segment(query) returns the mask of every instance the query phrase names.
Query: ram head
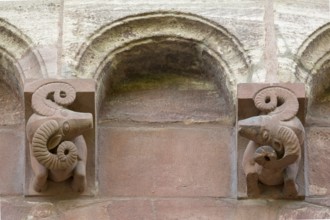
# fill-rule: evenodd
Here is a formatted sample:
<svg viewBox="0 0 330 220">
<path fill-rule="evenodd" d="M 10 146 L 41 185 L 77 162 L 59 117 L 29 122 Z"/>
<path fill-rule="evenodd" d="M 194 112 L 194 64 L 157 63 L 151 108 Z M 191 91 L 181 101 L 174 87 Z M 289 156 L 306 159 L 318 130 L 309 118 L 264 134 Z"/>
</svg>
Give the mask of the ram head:
<svg viewBox="0 0 330 220">
<path fill-rule="evenodd" d="M 31 148 L 32 154 L 40 164 L 51 170 L 66 169 L 75 165 L 77 160 L 77 148 L 72 141 L 74 138 L 80 135 L 85 131 L 93 127 L 93 117 L 91 113 L 82 113 L 73 111 L 66 108 L 68 105 L 72 104 L 76 96 L 76 91 L 70 84 L 61 82 L 62 83 L 50 83 L 42 86 L 36 90 L 32 96 L 32 106 L 34 113 L 29 119 L 26 126 L 27 136 Z"/>
</svg>

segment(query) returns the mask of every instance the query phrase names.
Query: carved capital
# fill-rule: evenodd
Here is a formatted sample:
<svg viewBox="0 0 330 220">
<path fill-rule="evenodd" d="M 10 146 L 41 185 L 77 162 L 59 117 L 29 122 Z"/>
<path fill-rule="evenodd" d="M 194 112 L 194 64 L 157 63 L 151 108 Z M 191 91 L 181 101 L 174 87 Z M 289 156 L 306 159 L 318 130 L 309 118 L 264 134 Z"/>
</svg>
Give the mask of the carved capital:
<svg viewBox="0 0 330 220">
<path fill-rule="evenodd" d="M 94 121 L 93 110 L 92 112 L 85 108 L 79 109 L 82 105 L 79 103 L 83 97 L 78 91 L 82 89 L 76 81 L 69 82 L 44 80 L 34 82 L 28 85 L 25 89 L 26 102 L 31 104 L 27 110 L 26 115 L 27 120 L 26 129 L 27 147 L 28 157 L 32 168 L 27 180 L 29 187 L 26 194 L 52 194 L 59 190 L 64 191 L 58 185 L 67 185 L 70 181 L 72 187 L 71 191 L 81 193 L 85 191 L 86 185 L 86 177 L 87 153 L 88 145 L 87 147 L 85 136 L 93 133 Z M 90 109 L 95 109 L 93 105 Z M 92 103 L 95 103 L 93 98 Z"/>
<path fill-rule="evenodd" d="M 299 94 L 304 94 L 304 87 L 300 84 L 271 85 L 263 84 L 245 84 L 245 87 L 241 85 L 238 90 L 238 98 L 242 97 L 242 91 L 253 88 L 254 91 L 249 90 L 249 96 L 244 95 L 249 102 L 238 100 L 238 120 L 237 124 L 238 134 L 238 149 L 244 152 L 242 162 L 242 173 L 246 181 L 246 193 L 248 197 L 261 197 L 284 198 L 297 198 L 301 196 L 298 187 L 297 181 L 300 174 L 301 161 L 304 144 L 304 127 L 301 121 L 298 117 L 299 111 L 304 111 L 304 107 L 301 107 L 299 101 Z M 255 112 L 250 111 L 241 113 L 246 109 L 251 109 Z M 240 115 L 250 115 L 241 119 Z M 274 188 L 279 189 L 274 191 Z"/>
</svg>

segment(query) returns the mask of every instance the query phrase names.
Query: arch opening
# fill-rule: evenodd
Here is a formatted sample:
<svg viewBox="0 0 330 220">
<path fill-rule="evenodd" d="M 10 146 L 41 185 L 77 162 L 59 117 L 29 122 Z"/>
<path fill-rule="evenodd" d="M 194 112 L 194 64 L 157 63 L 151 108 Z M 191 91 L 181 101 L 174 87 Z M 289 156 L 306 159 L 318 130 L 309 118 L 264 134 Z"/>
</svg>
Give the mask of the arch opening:
<svg viewBox="0 0 330 220">
<path fill-rule="evenodd" d="M 75 75 L 80 78 L 95 78 L 98 84 L 97 93 L 97 105 L 98 111 L 105 100 L 112 96 L 117 83 L 121 80 L 128 80 L 128 75 L 136 77 L 140 75 L 151 77 L 171 76 L 184 81 L 181 77 L 200 77 L 200 84 L 214 83 L 213 88 L 217 88 L 220 99 L 225 100 L 226 104 L 220 104 L 224 109 L 228 106 L 226 118 L 233 122 L 236 94 L 236 84 L 242 82 L 248 82 L 251 77 L 249 65 L 250 61 L 238 39 L 223 27 L 213 22 L 192 14 L 176 12 L 152 12 L 126 17 L 104 26 L 97 30 L 80 49 L 76 57 L 77 63 L 75 70 Z M 155 73 L 147 75 L 145 71 Z M 225 116 L 220 119 L 212 119 L 221 121 Z M 139 65 L 130 65 L 134 63 Z M 113 110 L 114 106 L 110 105 Z"/>
<path fill-rule="evenodd" d="M 26 78 L 41 78 L 45 72 L 41 58 L 37 51 L 33 51 L 33 46 L 32 41 L 17 28 L 6 21 L 0 18 L 0 95 L 0 102 L 2 107 L 0 109 L 0 125 L 12 125 L 21 124 L 24 122 L 23 89 L 24 82 Z"/>
<path fill-rule="evenodd" d="M 0 102 L 2 107 L 0 109 L 0 126 L 9 125 L 21 124 L 24 120 L 24 114 L 23 99 L 22 82 L 20 78 L 20 71 L 18 67 L 14 64 L 14 60 L 4 49 L 0 49 Z"/>
<path fill-rule="evenodd" d="M 99 170 L 99 177 L 112 181 L 100 181 L 100 189 L 118 196 L 172 196 L 171 192 L 176 191 L 182 196 L 192 195 L 187 191 L 194 191 L 193 195 L 210 196 L 214 192 L 218 192 L 223 183 L 223 179 L 215 177 L 213 187 L 211 187 L 203 174 L 217 172 L 219 166 L 209 161 L 223 161 L 223 157 L 230 155 L 235 114 L 236 86 L 237 82 L 247 82 L 249 78 L 249 61 L 237 39 L 224 28 L 210 21 L 191 14 L 168 12 L 155 12 L 123 18 L 101 28 L 82 47 L 76 58 L 79 64 L 75 67 L 77 78 L 94 78 L 97 82 L 97 103 L 99 123 L 99 155 L 107 155 L 99 160 L 107 169 Z M 186 187 L 179 187 L 184 182 L 190 183 L 191 179 L 197 180 Z M 196 167 L 207 167 L 207 171 L 195 172 Z M 154 167 L 151 172 L 145 167 Z M 133 190 L 127 193 L 127 186 Z M 227 185 L 222 189 L 228 189 Z M 130 164 L 125 161 L 130 160 Z"/>
<path fill-rule="evenodd" d="M 330 23 L 327 23 L 318 29 L 307 38 L 298 50 L 297 58 L 298 60 L 296 70 L 296 75 L 299 80 L 305 82 L 307 87 L 307 95 L 309 99 L 307 113 L 307 123 L 329 123 L 330 117 L 328 113 L 330 109 L 330 35 Z"/>
<path fill-rule="evenodd" d="M 159 122 L 219 122 L 232 123 L 235 117 L 230 92 L 226 86 L 226 79 L 218 60 L 214 56 L 211 51 L 206 50 L 203 45 L 195 41 L 170 37 L 156 37 L 158 38 L 145 39 L 124 50 L 121 50 L 113 56 L 110 61 L 103 70 L 103 75 L 108 76 L 103 82 L 106 88 L 100 114 L 100 121 L 111 120 L 136 121 Z"/>
</svg>

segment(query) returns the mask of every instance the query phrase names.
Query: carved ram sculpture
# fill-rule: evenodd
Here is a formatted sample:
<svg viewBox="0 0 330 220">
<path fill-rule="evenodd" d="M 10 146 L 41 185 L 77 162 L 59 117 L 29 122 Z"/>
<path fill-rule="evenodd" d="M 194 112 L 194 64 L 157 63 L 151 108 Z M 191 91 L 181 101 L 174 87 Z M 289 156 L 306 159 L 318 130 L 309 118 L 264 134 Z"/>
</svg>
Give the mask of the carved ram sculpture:
<svg viewBox="0 0 330 220">
<path fill-rule="evenodd" d="M 243 168 L 246 176 L 247 188 L 247 193 L 249 197 L 258 197 L 260 193 L 258 182 L 271 186 L 276 185 L 284 184 L 283 193 L 285 198 L 293 198 L 297 196 L 298 192 L 296 181 L 299 165 L 301 158 L 301 149 L 303 145 L 304 137 L 304 128 L 301 122 L 296 116 L 299 108 L 299 104 L 297 98 L 294 93 L 287 89 L 280 87 L 268 87 L 261 90 L 255 95 L 254 100 L 255 106 L 261 111 L 261 115 L 238 121 L 238 127 L 240 135 L 249 139 L 249 142 L 243 156 Z"/>
<path fill-rule="evenodd" d="M 70 84 L 62 82 L 55 82 L 47 84 L 41 86 L 33 93 L 31 102 L 34 113 L 29 119 L 26 126 L 27 137 L 30 151 L 31 165 L 35 175 L 33 181 L 33 187 L 35 191 L 40 192 L 45 190 L 47 186 L 47 179 L 57 182 L 61 182 L 73 177 L 72 186 L 73 190 L 77 192 L 84 191 L 86 184 L 86 171 L 87 147 L 82 133 L 87 130 L 93 128 L 93 117 L 91 113 L 82 113 L 73 111 L 65 108 L 74 102 L 76 95 L 76 91 Z"/>
</svg>

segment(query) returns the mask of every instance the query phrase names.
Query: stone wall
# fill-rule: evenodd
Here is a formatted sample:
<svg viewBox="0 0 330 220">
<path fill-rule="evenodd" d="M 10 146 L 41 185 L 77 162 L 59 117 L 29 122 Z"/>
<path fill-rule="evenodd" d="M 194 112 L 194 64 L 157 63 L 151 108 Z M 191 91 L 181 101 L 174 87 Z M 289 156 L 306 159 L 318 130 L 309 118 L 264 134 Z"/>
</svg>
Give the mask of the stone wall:
<svg viewBox="0 0 330 220">
<path fill-rule="evenodd" d="M 330 151 L 327 145 L 330 135 L 329 63 L 330 59 L 330 8 L 328 0 L 303 1 L 289 0 L 244 1 L 200 0 L 153 1 L 149 0 L 98 0 L 88 1 L 66 0 L 0 0 L 0 99 L 2 104 L 0 110 L 0 173 L 1 219 L 196 219 L 277 219 L 330 218 L 330 173 L 328 169 Z M 25 117 L 28 111 L 27 98 L 23 99 L 27 85 L 37 79 L 93 79 L 96 85 L 95 98 L 95 140 L 95 161 L 89 168 L 94 175 L 93 183 L 88 195 L 74 195 L 30 196 L 25 192 L 26 158 Z M 304 83 L 307 97 L 306 105 L 301 107 L 305 112 L 306 139 L 304 149 L 304 171 L 305 197 L 301 200 L 239 199 L 239 176 L 242 170 L 236 144 L 237 98 L 237 84 L 242 83 L 266 83 Z"/>
</svg>

